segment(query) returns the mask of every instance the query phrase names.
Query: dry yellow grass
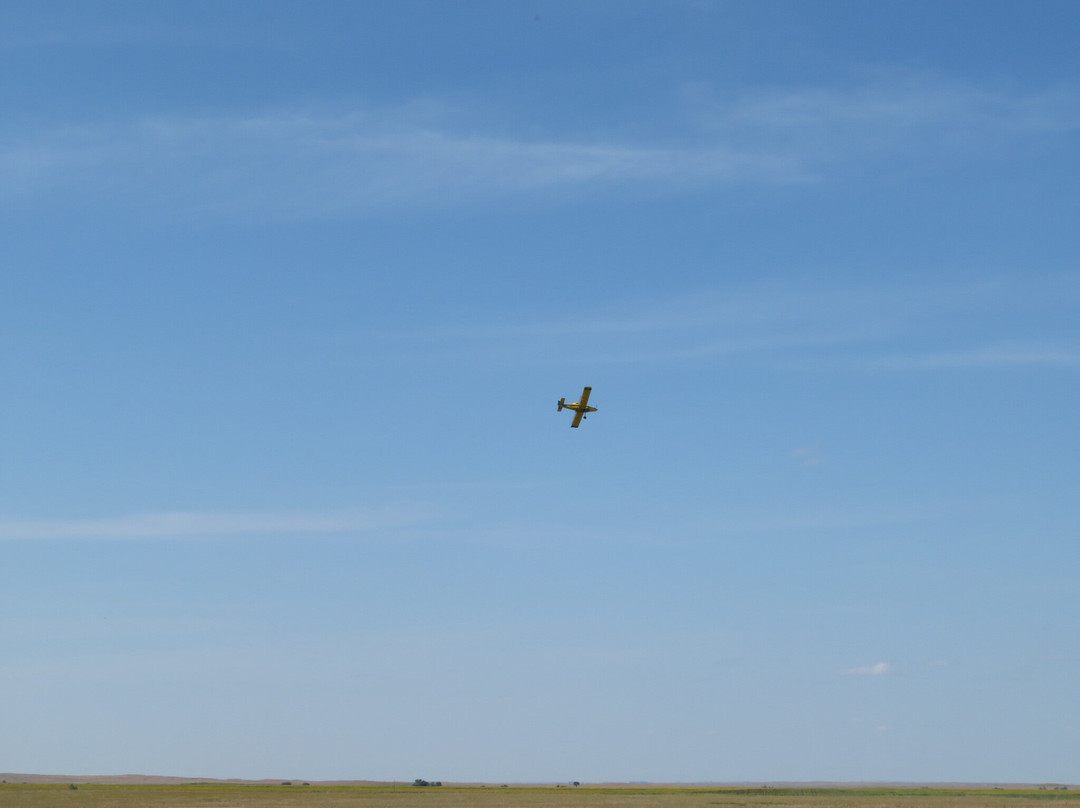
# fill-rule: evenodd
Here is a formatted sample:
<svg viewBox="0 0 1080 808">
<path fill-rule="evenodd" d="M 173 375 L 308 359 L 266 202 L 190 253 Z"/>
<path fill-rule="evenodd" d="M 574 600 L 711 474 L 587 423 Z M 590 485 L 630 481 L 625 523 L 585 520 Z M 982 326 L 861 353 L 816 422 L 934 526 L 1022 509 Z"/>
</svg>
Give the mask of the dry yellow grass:
<svg viewBox="0 0 1080 808">
<path fill-rule="evenodd" d="M 1080 791 L 887 788 L 781 788 L 759 789 L 683 787 L 470 787 L 417 788 L 412 786 L 238 785 L 227 784 L 167 785 L 119 785 L 85 784 L 78 785 L 0 784 L 0 808 L 307 808 L 345 808 L 467 808 L 611 808 L 618 805 L 628 808 L 1039 808 L 1032 803 L 1067 803 L 1059 808 L 1072 808 L 1080 799 Z"/>
</svg>

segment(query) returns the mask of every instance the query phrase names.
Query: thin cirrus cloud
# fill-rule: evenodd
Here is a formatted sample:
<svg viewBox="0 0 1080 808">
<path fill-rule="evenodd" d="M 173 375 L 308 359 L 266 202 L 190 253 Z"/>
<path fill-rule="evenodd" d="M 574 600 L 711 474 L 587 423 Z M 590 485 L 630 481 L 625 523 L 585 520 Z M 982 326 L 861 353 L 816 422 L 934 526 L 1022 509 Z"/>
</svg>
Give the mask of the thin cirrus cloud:
<svg viewBox="0 0 1080 808">
<path fill-rule="evenodd" d="M 827 162 L 870 152 L 900 152 L 915 146 L 923 150 L 948 150 L 998 143 L 1020 137 L 1071 133 L 1080 128 L 1080 96 L 1074 88 L 1046 87 L 1030 90 L 974 85 L 942 76 L 899 74 L 884 75 L 849 88 L 802 87 L 763 90 L 730 99 L 719 99 L 708 87 L 691 88 L 686 95 L 704 128 L 764 139 L 771 149 L 797 150 L 803 160 L 817 159 Z"/>
<path fill-rule="evenodd" d="M 632 301 L 602 310 L 537 320 L 437 327 L 412 331 L 359 332 L 336 339 L 375 342 L 381 347 L 373 356 L 445 359 L 449 356 L 530 358 L 534 361 L 632 363 L 726 361 L 770 362 L 786 368 L 793 362 L 804 368 L 869 372 L 931 372 L 943 370 L 1004 370 L 1028 368 L 1062 372 L 1080 365 L 1080 354 L 1058 334 L 1048 335 L 1042 321 L 1055 322 L 1063 309 L 1074 305 L 1080 291 L 1071 279 L 1049 274 L 1034 279 L 1002 276 L 987 282 L 942 281 L 910 288 L 886 284 L 825 288 L 803 285 L 778 286 L 766 284 L 723 290 L 698 290 L 695 294 L 658 301 Z M 1006 342 L 999 339 L 1000 320 L 1006 315 L 1027 314 L 1029 339 Z M 963 315 L 966 325 L 963 333 L 957 334 L 953 324 Z"/>
<path fill-rule="evenodd" d="M 1080 351 L 1063 346 L 1047 344 L 1041 345 L 996 346 L 965 350 L 930 352 L 925 353 L 883 357 L 873 360 L 872 364 L 881 369 L 898 370 L 946 370 L 1021 367 L 1048 367 L 1071 368 L 1080 367 Z"/>
<path fill-rule="evenodd" d="M 313 215 L 409 206 L 437 207 L 463 200 L 625 184 L 675 188 L 747 181 L 791 181 L 802 178 L 800 170 L 781 156 L 740 151 L 721 144 L 687 147 L 574 139 L 537 140 L 480 134 L 463 134 L 434 122 L 399 120 L 395 113 L 352 113 L 315 115 L 277 114 L 235 118 L 159 118 L 58 128 L 0 139 L 0 180 L 4 198 L 26 200 L 56 192 L 93 191 L 97 200 L 138 200 L 211 212 L 258 211 L 267 214 Z"/>
<path fill-rule="evenodd" d="M 842 669 L 839 673 L 849 676 L 880 676 L 888 674 L 892 671 L 892 666 L 886 662 L 880 662 L 871 665 Z"/>
<path fill-rule="evenodd" d="M 1004 92 L 939 79 L 881 81 L 850 89 L 762 90 L 733 99 L 718 99 L 707 92 L 688 93 L 685 115 L 648 139 L 572 134 L 530 138 L 500 132 L 437 104 L 412 103 L 389 109 L 281 110 L 233 116 L 163 116 L 57 125 L 32 131 L 10 128 L 0 133 L 0 200 L 19 201 L 93 195 L 95 203 L 146 204 L 216 213 L 253 213 L 272 216 L 316 216 L 408 207 L 434 207 L 508 196 L 543 197 L 630 187 L 661 192 L 755 184 L 785 184 L 822 179 L 841 162 L 861 161 L 882 153 L 932 152 L 975 143 L 1014 142 L 1016 138 L 1074 132 L 1080 127 L 1080 95 L 1073 91 Z"/>
<path fill-rule="evenodd" d="M 163 512 L 92 519 L 50 520 L 18 520 L 0 521 L 0 541 L 65 540 L 107 540 L 203 539 L 279 535 L 338 535 L 414 525 L 428 518 L 429 513 L 402 511 L 355 512 L 320 514 Z"/>
</svg>

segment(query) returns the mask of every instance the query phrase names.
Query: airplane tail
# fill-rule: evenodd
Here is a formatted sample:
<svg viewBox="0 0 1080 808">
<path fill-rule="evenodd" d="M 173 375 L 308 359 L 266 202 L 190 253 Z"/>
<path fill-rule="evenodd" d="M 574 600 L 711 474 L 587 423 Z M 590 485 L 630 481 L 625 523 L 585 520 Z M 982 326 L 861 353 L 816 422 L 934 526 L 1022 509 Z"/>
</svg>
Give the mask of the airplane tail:
<svg viewBox="0 0 1080 808">
<path fill-rule="evenodd" d="M 558 411 L 561 412 L 565 405 L 565 398 L 561 398 L 558 402 Z"/>
</svg>

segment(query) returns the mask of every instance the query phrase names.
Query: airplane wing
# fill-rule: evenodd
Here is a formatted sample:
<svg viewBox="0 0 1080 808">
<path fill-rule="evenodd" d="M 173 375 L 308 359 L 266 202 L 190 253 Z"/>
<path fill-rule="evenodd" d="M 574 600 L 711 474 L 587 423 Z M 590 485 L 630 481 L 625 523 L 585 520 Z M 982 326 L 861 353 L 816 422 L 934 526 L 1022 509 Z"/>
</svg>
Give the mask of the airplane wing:
<svg viewBox="0 0 1080 808">
<path fill-rule="evenodd" d="M 579 427 L 580 424 L 587 411 L 588 402 L 591 392 L 591 387 L 586 386 L 583 391 L 580 401 L 576 404 L 576 412 L 571 427 Z"/>
</svg>

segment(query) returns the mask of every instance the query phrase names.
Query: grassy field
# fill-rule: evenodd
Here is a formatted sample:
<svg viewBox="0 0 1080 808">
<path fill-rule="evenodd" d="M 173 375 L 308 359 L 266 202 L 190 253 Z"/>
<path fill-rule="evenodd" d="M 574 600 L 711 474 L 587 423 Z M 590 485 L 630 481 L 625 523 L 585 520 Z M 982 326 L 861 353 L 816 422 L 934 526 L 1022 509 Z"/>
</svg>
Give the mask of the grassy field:
<svg viewBox="0 0 1080 808">
<path fill-rule="evenodd" d="M 1061 808 L 1080 808 L 1080 790 L 1026 790 L 903 788 L 766 788 L 640 787 L 635 786 L 562 788 L 546 787 L 460 787 L 418 788 L 410 786 L 235 785 L 227 784 L 152 785 L 116 785 L 82 784 L 78 785 L 0 784 L 0 808 L 147 808 L 159 806 L 170 808 L 289 808 L 293 806 L 381 808 L 570 808 L 607 808 L 614 806 L 638 808 L 893 808 L 1037 808 L 1032 803 L 1061 804 Z"/>
</svg>

